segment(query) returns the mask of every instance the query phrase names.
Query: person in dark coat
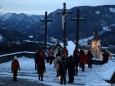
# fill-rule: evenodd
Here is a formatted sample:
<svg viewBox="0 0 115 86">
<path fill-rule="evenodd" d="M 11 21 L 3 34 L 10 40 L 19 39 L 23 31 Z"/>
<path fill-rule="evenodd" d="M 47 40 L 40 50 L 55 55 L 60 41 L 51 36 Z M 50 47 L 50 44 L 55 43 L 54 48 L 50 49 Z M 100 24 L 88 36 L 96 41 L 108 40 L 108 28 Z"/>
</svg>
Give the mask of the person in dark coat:
<svg viewBox="0 0 115 86">
<path fill-rule="evenodd" d="M 73 83 L 74 81 L 74 60 L 72 56 L 69 56 L 67 63 L 68 72 L 69 78 L 68 84 L 69 83 Z"/>
<path fill-rule="evenodd" d="M 61 78 L 60 80 L 61 80 L 60 84 L 66 84 L 66 75 L 67 65 L 67 61 L 65 55 L 65 53 L 63 51 L 61 58 L 61 60 L 59 62 L 59 74 Z"/>
<path fill-rule="evenodd" d="M 75 48 L 73 56 L 75 65 L 74 70 L 74 75 L 77 75 L 78 73 L 78 69 L 79 61 L 80 61 L 78 48 Z"/>
<path fill-rule="evenodd" d="M 80 55 L 79 53 L 80 61 L 80 65 L 82 69 L 82 72 L 86 71 L 85 70 L 86 57 L 86 56 L 83 50 L 80 50 Z"/>
<path fill-rule="evenodd" d="M 41 55 L 42 55 L 42 52 L 39 52 L 38 54 L 37 65 L 37 69 L 39 80 L 43 81 L 43 76 L 45 69 L 45 64 L 44 60 Z"/>
<path fill-rule="evenodd" d="M 20 72 L 20 66 L 19 61 L 18 61 L 16 56 L 15 56 L 13 61 L 12 62 L 11 66 L 11 70 L 13 73 L 13 80 L 16 81 L 17 81 L 17 75 L 18 69 Z"/>
<path fill-rule="evenodd" d="M 108 53 L 105 49 L 104 52 L 102 56 L 103 56 L 103 63 L 107 63 L 109 59 L 109 55 L 110 57 L 109 53 L 109 51 Z"/>
<path fill-rule="evenodd" d="M 35 71 L 37 68 L 37 58 L 39 57 L 38 53 L 39 53 L 37 49 L 34 55 L 34 59 L 35 65 Z"/>
<path fill-rule="evenodd" d="M 88 51 L 87 55 L 86 56 L 87 59 L 85 60 L 87 60 L 88 68 L 92 68 L 92 63 L 93 53 L 92 55 L 91 51 Z"/>
</svg>

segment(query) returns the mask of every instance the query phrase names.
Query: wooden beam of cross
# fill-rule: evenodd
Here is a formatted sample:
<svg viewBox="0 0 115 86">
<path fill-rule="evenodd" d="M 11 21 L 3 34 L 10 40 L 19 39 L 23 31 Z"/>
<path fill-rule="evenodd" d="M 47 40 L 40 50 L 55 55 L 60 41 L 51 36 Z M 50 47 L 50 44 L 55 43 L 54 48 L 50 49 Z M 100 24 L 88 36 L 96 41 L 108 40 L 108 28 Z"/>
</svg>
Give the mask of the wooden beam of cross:
<svg viewBox="0 0 115 86">
<path fill-rule="evenodd" d="M 63 12 L 59 13 L 56 14 L 61 15 L 62 19 L 62 23 L 63 33 L 64 38 L 63 43 L 65 45 L 63 45 L 65 49 L 67 44 L 66 39 L 66 15 L 72 13 L 72 12 L 66 10 L 66 3 L 63 3 Z"/>
<path fill-rule="evenodd" d="M 41 20 L 41 22 L 45 22 L 45 31 L 44 36 L 45 34 L 45 38 L 44 42 L 45 40 L 44 44 L 44 48 L 46 51 L 47 41 L 47 24 L 48 22 L 52 22 L 52 20 L 47 18 L 48 14 L 47 16 L 47 10 L 45 13 L 45 19 Z"/>
<path fill-rule="evenodd" d="M 80 21 L 85 21 L 87 19 L 83 18 L 80 18 L 80 10 L 78 8 L 77 13 L 77 18 L 72 18 L 72 21 L 76 21 L 76 48 L 78 48 L 79 36 L 79 25 Z"/>
</svg>

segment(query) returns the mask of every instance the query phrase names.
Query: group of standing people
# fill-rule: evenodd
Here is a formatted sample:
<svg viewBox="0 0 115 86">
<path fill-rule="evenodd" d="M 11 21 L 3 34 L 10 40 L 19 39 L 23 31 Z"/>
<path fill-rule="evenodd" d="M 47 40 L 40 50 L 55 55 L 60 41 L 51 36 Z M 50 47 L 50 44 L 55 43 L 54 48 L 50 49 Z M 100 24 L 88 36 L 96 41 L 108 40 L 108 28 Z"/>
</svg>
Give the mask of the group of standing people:
<svg viewBox="0 0 115 86">
<path fill-rule="evenodd" d="M 73 83 L 74 81 L 74 75 L 77 75 L 78 73 L 78 67 L 80 66 L 82 68 L 82 72 L 86 71 L 85 70 L 85 64 L 87 63 L 89 68 L 92 68 L 92 60 L 93 56 L 91 52 L 89 50 L 88 52 L 85 56 L 85 54 L 83 50 L 80 50 L 79 52 L 78 48 L 75 48 L 73 55 L 74 56 L 70 55 L 72 56 L 68 56 L 68 50 L 66 49 L 65 48 L 63 52 L 62 50 L 62 52 L 58 50 L 58 54 L 57 52 L 56 57 L 54 60 L 54 69 L 55 67 L 57 71 L 57 75 L 55 76 L 59 76 L 61 79 L 60 80 L 60 84 L 66 84 L 66 73 L 68 72 L 69 79 L 68 83 Z"/>
<path fill-rule="evenodd" d="M 66 48 L 63 50 L 58 49 L 58 53 L 56 55 L 55 60 L 53 54 L 54 56 L 54 54 L 52 50 L 50 49 L 47 51 L 46 52 L 42 49 L 36 50 L 36 53 L 34 55 L 35 64 L 35 68 L 37 71 L 38 75 L 38 79 L 42 81 L 43 81 L 43 77 L 45 72 L 46 72 L 45 61 L 46 58 L 46 62 L 52 64 L 52 60 L 54 59 L 54 68 L 56 69 L 57 73 L 56 77 L 60 77 L 60 84 L 66 84 L 66 75 L 68 71 L 68 75 L 69 79 L 68 83 L 73 83 L 74 81 L 74 75 L 78 75 L 78 68 L 80 67 L 82 70 L 83 73 L 85 70 L 85 64 L 88 64 L 88 68 L 92 68 L 92 60 L 93 56 L 91 52 L 92 51 L 88 51 L 88 52 L 89 53 L 85 54 L 84 50 L 80 50 L 79 52 L 78 48 L 75 48 L 74 53 L 73 51 L 73 55 L 69 56 L 68 55 L 68 50 Z M 13 73 L 13 80 L 16 81 L 17 81 L 17 75 L 18 69 L 20 72 L 20 65 L 18 61 L 16 56 L 15 56 L 13 61 L 12 62 L 11 66 L 11 70 Z M 104 51 L 103 56 L 103 63 L 107 63 L 109 55 L 110 54 L 106 51 Z"/>
</svg>

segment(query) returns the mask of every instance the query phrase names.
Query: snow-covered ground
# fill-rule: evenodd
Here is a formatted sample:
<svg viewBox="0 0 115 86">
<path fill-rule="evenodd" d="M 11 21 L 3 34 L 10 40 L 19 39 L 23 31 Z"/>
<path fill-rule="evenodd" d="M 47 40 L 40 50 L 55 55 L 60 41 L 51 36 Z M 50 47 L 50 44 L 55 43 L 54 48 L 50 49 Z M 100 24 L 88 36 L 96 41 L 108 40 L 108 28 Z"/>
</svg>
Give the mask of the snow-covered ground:
<svg viewBox="0 0 115 86">
<path fill-rule="evenodd" d="M 110 84 L 105 81 L 105 80 L 109 80 L 114 72 L 115 72 L 115 61 L 110 60 L 107 64 L 101 65 L 93 65 L 93 68 L 92 69 L 88 69 L 86 65 L 85 72 L 84 71 L 83 73 L 79 67 L 78 76 L 75 76 L 74 82 L 73 84 L 69 84 L 67 83 L 67 86 L 111 86 Z M 62 86 L 58 83 L 60 82 L 58 78 L 56 76 L 56 69 L 55 71 L 53 63 L 52 65 L 51 65 L 47 63 L 46 64 L 46 74 L 44 76 L 44 80 L 43 82 L 39 81 L 38 81 L 38 77 L 36 76 L 38 76 L 36 70 L 34 68 L 34 59 L 32 58 L 25 58 L 24 56 L 20 58 L 18 58 L 18 59 L 20 63 L 21 71 L 19 71 L 18 76 L 18 78 L 29 79 L 27 80 L 39 82 L 42 83 L 53 86 Z M 0 76 L 7 77 L 12 77 L 11 70 L 11 62 L 12 61 L 0 64 Z M 68 82 L 68 74 L 67 76 L 67 80 Z"/>
</svg>

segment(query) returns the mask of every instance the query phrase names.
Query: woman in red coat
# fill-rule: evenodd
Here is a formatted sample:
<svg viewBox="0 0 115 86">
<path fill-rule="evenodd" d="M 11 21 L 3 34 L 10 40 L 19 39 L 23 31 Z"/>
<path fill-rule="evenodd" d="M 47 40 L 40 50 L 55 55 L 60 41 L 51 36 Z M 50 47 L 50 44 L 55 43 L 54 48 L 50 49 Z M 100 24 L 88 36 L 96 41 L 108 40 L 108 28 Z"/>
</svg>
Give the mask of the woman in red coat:
<svg viewBox="0 0 115 86">
<path fill-rule="evenodd" d="M 86 56 L 83 50 L 80 50 L 80 55 L 79 53 L 80 61 L 80 65 L 82 69 L 82 71 L 83 73 L 85 69 L 86 57 Z"/>
<path fill-rule="evenodd" d="M 38 57 L 36 62 L 37 62 L 37 73 L 38 73 L 39 80 L 43 81 L 43 75 L 45 70 L 45 61 L 44 61 L 44 57 L 43 56 L 45 56 L 43 55 L 43 52 L 40 52 L 38 53 Z M 43 55 L 43 56 L 42 55 Z"/>
</svg>

